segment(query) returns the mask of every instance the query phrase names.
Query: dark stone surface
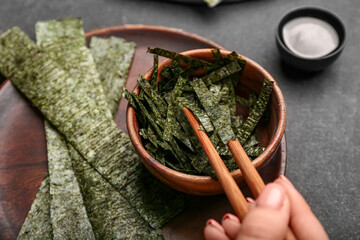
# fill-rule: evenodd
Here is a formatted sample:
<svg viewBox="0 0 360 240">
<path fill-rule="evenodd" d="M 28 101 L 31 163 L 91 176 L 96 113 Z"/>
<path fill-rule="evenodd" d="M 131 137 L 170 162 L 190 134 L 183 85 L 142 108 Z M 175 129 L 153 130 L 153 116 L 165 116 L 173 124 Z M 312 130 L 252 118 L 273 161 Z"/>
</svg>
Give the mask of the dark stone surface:
<svg viewBox="0 0 360 240">
<path fill-rule="evenodd" d="M 360 63 L 359 52 L 360 30 L 360 0 L 299 0 L 295 1 L 281 0 L 253 0 L 241 3 L 224 4 L 212 9 L 202 5 L 187 5 L 168 1 L 126 0 L 63 0 L 59 1 L 39 0 L 1 0 L 0 11 L 0 33 L 14 26 L 19 26 L 33 38 L 35 35 L 34 26 L 37 21 L 68 17 L 83 17 L 85 30 L 113 25 L 132 24 L 140 24 L 161 25 L 179 28 L 201 35 L 255 60 L 271 73 L 278 83 L 283 92 L 287 106 L 287 123 L 286 132 L 288 144 L 288 156 L 287 175 L 309 203 L 332 239 L 359 239 L 360 235 L 359 223 L 360 219 L 360 119 L 360 88 L 359 69 Z M 307 74 L 292 69 L 281 62 L 275 44 L 275 28 L 283 14 L 293 8 L 305 5 L 324 7 L 335 12 L 343 19 L 348 31 L 347 45 L 339 59 L 329 68 L 322 72 Z"/>
</svg>

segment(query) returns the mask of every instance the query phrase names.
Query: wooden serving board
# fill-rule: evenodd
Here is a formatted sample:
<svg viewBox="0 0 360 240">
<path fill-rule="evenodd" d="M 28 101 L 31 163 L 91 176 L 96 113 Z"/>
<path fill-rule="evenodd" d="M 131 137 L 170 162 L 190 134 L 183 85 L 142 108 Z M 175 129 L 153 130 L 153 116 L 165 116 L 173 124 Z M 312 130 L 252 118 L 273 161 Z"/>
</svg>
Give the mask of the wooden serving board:
<svg viewBox="0 0 360 240">
<path fill-rule="evenodd" d="M 0 87 L 0 239 L 16 239 L 19 232 L 37 192 L 41 182 L 47 171 L 47 165 L 46 144 L 42 114 L 7 80 Z M 179 52 L 197 48 L 223 48 L 219 45 L 196 35 L 187 33 L 181 30 L 163 27 L 139 25 L 124 25 L 93 30 L 85 34 L 88 44 L 92 36 L 118 36 L 130 41 L 134 41 L 137 45 L 135 53 L 126 84 L 126 88 L 130 90 L 134 88 L 138 74 L 144 74 L 152 65 L 153 59 L 152 55 L 146 53 L 147 47 L 160 47 Z M 203 239 L 202 230 L 207 219 L 212 218 L 219 220 L 226 212 L 233 212 L 224 194 L 210 197 L 197 197 L 193 205 L 175 218 L 163 228 L 165 239 Z M 272 160 L 259 171 L 266 182 L 271 181 L 285 172 L 286 160 L 286 142 L 284 134 L 282 142 Z M 127 132 L 125 115 L 127 102 L 124 98 L 120 103 L 115 121 L 119 128 Z M 252 195 L 244 185 L 242 189 L 246 196 Z"/>
</svg>

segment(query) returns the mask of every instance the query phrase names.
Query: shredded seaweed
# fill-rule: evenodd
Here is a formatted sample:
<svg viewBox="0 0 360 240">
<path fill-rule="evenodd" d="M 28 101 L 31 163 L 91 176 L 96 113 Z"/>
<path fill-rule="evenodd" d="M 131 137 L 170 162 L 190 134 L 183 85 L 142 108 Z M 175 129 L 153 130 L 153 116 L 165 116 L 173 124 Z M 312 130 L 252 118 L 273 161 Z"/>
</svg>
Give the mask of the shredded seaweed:
<svg viewBox="0 0 360 240">
<path fill-rule="evenodd" d="M 238 138 L 241 144 L 244 144 L 247 139 L 250 135 L 259 121 L 266 108 L 268 102 L 270 98 L 272 91 L 273 82 L 267 79 L 265 79 L 258 99 L 256 103 L 252 109 L 251 109 L 248 117 L 239 130 Z"/>
<path fill-rule="evenodd" d="M 140 88 L 140 93 L 138 98 L 133 94 L 127 93 L 125 96 L 134 108 L 140 124 L 143 143 L 151 155 L 161 163 L 175 170 L 190 173 L 203 174 L 215 177 L 215 174 L 205 155 L 182 110 L 184 105 L 194 113 L 200 124 L 200 129 L 206 132 L 229 170 L 235 170 L 237 166 L 227 146 L 227 142 L 244 134 L 243 130 L 246 126 L 244 122 L 245 117 L 238 114 L 239 103 L 248 108 L 251 113 L 258 100 L 254 93 L 250 93 L 248 99 L 243 98 L 236 95 L 240 77 L 246 65 L 246 61 L 234 51 L 223 57 L 219 49 L 212 49 L 213 62 L 208 62 L 159 48 L 148 49 L 148 52 L 175 60 L 169 65 L 164 67 L 160 72 L 161 80 L 155 87 L 151 78 L 147 81 L 141 75 L 138 81 Z M 250 158 L 254 159 L 265 150 L 258 143 L 256 126 L 259 120 L 257 118 L 254 127 L 248 128 L 249 134 L 245 136 L 244 148 Z M 192 71 L 203 69 L 207 70 L 204 75 L 196 77 L 191 76 Z M 159 114 L 160 109 L 166 110 L 168 114 Z M 183 81 L 179 86 L 179 79 Z M 162 129 L 164 134 L 159 134 Z M 252 112 L 251 116 L 256 115 Z M 145 106 L 149 108 L 144 110 Z"/>
<path fill-rule="evenodd" d="M 158 48 L 152 48 L 154 49 L 149 48 L 148 51 L 150 53 L 154 54 L 168 58 L 175 60 L 182 63 L 189 64 L 198 68 L 204 68 L 206 69 L 211 68 L 214 66 L 213 64 L 200 59 L 193 58 L 174 52 L 169 51 L 164 49 Z"/>
</svg>

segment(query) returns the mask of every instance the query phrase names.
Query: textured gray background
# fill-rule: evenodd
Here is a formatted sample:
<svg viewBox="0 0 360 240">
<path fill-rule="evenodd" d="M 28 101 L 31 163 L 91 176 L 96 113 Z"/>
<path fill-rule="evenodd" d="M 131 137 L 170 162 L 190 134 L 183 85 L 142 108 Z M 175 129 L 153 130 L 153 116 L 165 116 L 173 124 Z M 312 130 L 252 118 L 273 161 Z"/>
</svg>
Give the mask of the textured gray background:
<svg viewBox="0 0 360 240">
<path fill-rule="evenodd" d="M 215 41 L 230 50 L 234 50 L 255 60 L 271 73 L 278 83 L 283 92 L 287 106 L 287 124 L 286 131 L 288 147 L 288 156 L 287 175 L 309 203 L 332 239 L 360 239 L 360 174 L 360 129 L 359 69 L 360 63 L 360 0 L 254 0 L 241 3 L 222 4 L 212 10 L 203 5 L 186 5 L 169 1 L 123 0 L 60 0 L 55 1 L 43 0 L 0 0 L 0 32 L 17 25 L 34 38 L 34 26 L 37 21 L 68 17 L 82 17 L 86 30 L 113 25 L 136 24 L 162 25 L 184 29 Z M 283 14 L 292 8 L 307 5 L 324 7 L 337 13 L 344 21 L 348 31 L 347 45 L 342 55 L 334 65 L 322 72 L 314 74 L 305 74 L 288 68 L 281 62 L 275 46 L 275 28 Z"/>
</svg>

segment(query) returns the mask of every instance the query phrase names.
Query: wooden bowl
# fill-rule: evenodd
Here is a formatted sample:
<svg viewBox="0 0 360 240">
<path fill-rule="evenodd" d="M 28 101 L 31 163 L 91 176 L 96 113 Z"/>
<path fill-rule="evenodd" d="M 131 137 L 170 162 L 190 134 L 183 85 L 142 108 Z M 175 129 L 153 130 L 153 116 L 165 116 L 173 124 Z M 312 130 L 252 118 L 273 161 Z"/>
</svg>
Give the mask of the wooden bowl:
<svg viewBox="0 0 360 240">
<path fill-rule="evenodd" d="M 251 90 L 255 90 L 259 94 L 264 78 L 274 81 L 273 91 L 270 100 L 270 120 L 265 123 L 260 125 L 258 133 L 260 146 L 267 147 L 265 151 L 252 162 L 257 169 L 263 168 L 271 160 L 279 146 L 285 130 L 286 114 L 284 99 L 279 87 L 271 75 L 257 63 L 250 59 L 242 56 L 247 62 L 246 66 L 241 77 L 239 87 L 237 94 L 245 97 Z M 131 140 L 143 163 L 153 175 L 169 186 L 179 191 L 195 195 L 213 195 L 223 193 L 223 190 L 219 182 L 208 176 L 201 176 L 182 173 L 169 168 L 161 164 L 148 153 L 144 147 L 140 139 L 138 123 L 136 117 L 135 110 L 128 104 L 127 115 L 127 127 Z M 203 59 L 210 62 L 212 59 L 211 49 L 197 49 L 184 52 L 181 54 Z M 240 169 L 230 172 L 239 185 L 243 180 L 243 176 Z M 164 66 L 171 64 L 172 59 L 167 59 L 159 62 L 159 73 Z M 144 75 L 147 80 L 151 76 L 152 68 Z M 228 55 L 231 51 L 221 50 L 222 57 Z M 139 88 L 138 84 L 133 91 L 139 95 Z"/>
</svg>

